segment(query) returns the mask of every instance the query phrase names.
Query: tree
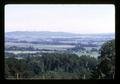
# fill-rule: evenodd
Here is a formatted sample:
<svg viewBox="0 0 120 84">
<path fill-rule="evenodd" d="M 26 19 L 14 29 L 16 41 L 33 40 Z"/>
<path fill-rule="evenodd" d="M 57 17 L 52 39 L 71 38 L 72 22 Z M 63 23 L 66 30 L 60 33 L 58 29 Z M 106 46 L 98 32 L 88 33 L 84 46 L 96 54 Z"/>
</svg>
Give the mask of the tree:
<svg viewBox="0 0 120 84">
<path fill-rule="evenodd" d="M 48 79 L 87 79 L 91 78 L 91 70 L 96 66 L 97 62 L 96 58 L 84 55 L 79 57 L 79 56 L 75 54 L 61 53 L 41 53 L 41 56 L 39 56 L 39 54 L 33 54 L 35 55 L 34 57 L 30 55 L 34 55 L 32 54 L 22 54 L 20 55 L 27 56 L 23 59 L 18 59 L 14 58 L 19 55 L 15 55 L 15 57 L 14 57 L 9 56 L 9 58 L 5 58 L 5 62 L 6 64 L 5 66 L 6 78 L 11 78 L 10 76 L 12 76 L 12 78 L 33 78 Z"/>
<path fill-rule="evenodd" d="M 100 78 L 107 79 L 114 79 L 115 69 L 115 40 L 111 40 L 103 44 L 100 50 L 100 54 L 99 58 L 100 62 L 98 65 L 98 71 L 100 72 L 97 72 L 101 74 L 99 74 Z"/>
</svg>

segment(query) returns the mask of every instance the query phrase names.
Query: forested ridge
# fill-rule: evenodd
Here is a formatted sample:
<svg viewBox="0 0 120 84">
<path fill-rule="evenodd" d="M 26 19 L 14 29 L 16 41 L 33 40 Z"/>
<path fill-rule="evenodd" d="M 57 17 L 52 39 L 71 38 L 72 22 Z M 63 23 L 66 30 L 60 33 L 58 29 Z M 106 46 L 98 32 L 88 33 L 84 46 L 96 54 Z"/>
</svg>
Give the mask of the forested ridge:
<svg viewBox="0 0 120 84">
<path fill-rule="evenodd" d="M 24 59 L 16 59 L 14 54 L 5 54 L 11 56 L 5 56 L 9 58 L 5 58 L 5 78 L 11 78 L 18 79 L 25 78 L 50 79 L 113 79 L 115 74 L 115 40 L 111 40 L 103 44 L 99 51 L 100 55 L 98 58 L 96 58 L 89 56 L 85 55 L 79 56 L 75 54 L 63 53 L 42 53 L 42 55 L 37 54 L 36 56 L 30 57 L 29 56 Z"/>
</svg>

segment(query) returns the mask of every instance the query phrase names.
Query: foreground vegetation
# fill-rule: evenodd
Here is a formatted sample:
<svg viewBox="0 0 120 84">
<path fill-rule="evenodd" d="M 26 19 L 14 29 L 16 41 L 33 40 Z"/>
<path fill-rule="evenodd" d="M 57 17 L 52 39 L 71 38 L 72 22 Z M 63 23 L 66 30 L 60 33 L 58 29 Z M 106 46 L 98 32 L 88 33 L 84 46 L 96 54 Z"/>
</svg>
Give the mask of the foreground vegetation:
<svg viewBox="0 0 120 84">
<path fill-rule="evenodd" d="M 115 44 L 114 40 L 110 40 L 112 41 L 109 41 L 104 44 L 103 45 L 100 50 L 100 57 L 99 55 L 98 59 L 90 56 L 83 55 L 79 57 L 79 56 L 75 54 L 63 53 L 42 53 L 41 55 L 37 54 L 33 57 L 29 57 L 29 56 L 24 59 L 16 59 L 14 54 L 11 56 L 11 54 L 7 54 L 6 54 L 8 58 L 5 58 L 5 78 L 18 78 L 16 79 L 25 78 L 29 78 L 46 79 L 112 79 L 114 78 L 115 70 Z"/>
</svg>

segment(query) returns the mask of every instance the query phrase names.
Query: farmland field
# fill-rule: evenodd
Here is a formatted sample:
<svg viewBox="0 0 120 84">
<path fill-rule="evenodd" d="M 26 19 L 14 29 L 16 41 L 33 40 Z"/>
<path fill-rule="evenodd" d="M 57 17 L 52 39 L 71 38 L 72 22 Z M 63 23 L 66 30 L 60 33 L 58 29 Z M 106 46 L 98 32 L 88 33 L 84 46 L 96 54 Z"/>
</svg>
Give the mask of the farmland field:
<svg viewBox="0 0 120 84">
<path fill-rule="evenodd" d="M 13 46 L 22 47 L 32 47 L 40 49 L 46 49 L 57 50 L 55 49 L 60 50 L 61 50 L 69 48 L 72 48 L 76 46 L 72 45 L 55 45 L 43 44 L 39 44 L 25 43 L 16 43 L 8 42 L 4 45 L 7 47 Z"/>
<path fill-rule="evenodd" d="M 87 52 L 89 53 L 83 52 L 73 52 L 79 56 L 85 55 L 97 58 L 99 55 L 99 53 L 97 52 Z"/>
<path fill-rule="evenodd" d="M 98 51 L 103 43 L 113 38 L 114 38 L 114 34 L 108 34 L 94 35 L 90 34 L 92 35 L 85 35 L 87 34 L 81 35 L 74 35 L 70 34 L 70 35 L 64 33 L 62 37 L 58 36 L 55 36 L 55 37 L 57 38 L 52 38 L 50 37 L 54 37 L 54 34 L 54 33 L 52 32 L 50 32 L 44 33 L 46 34 L 45 37 L 44 35 L 41 39 L 38 35 L 41 33 L 41 34 L 45 34 L 43 33 L 45 32 L 40 32 L 36 34 L 37 33 L 33 32 L 32 31 L 29 35 L 29 32 L 9 32 L 11 33 L 6 33 L 5 48 L 5 52 L 17 54 L 36 53 L 56 53 L 54 52 L 60 53 L 64 52 L 65 53 L 73 53 L 79 56 L 85 55 L 89 55 L 93 57 L 98 57 L 99 55 Z M 26 38 L 26 34 L 28 37 L 30 38 Z M 50 33 L 51 36 L 47 35 Z M 33 37 L 32 33 L 35 35 Z M 15 36 L 18 34 L 20 36 Z M 57 33 L 55 33 L 55 34 L 57 35 Z M 61 33 L 60 33 L 61 35 L 63 34 Z M 30 39 L 34 38 L 33 39 L 33 40 Z M 22 38 L 19 37 L 21 36 Z M 23 39 L 24 37 L 24 41 Z M 22 34 L 23 33 L 25 34 Z M 13 37 L 14 36 L 16 37 Z"/>
</svg>

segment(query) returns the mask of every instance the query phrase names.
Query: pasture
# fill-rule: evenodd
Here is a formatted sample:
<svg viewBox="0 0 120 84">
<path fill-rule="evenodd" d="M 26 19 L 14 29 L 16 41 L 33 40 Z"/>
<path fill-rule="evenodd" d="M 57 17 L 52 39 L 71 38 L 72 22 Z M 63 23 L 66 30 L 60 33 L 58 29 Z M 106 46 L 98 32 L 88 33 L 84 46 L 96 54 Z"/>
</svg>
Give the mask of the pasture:
<svg viewBox="0 0 120 84">
<path fill-rule="evenodd" d="M 65 49 L 76 47 L 73 45 L 58 45 L 54 44 L 56 45 L 46 44 L 39 44 L 25 43 L 16 43 L 10 42 L 6 42 L 5 45 L 5 47 L 17 46 L 18 47 L 31 47 L 40 49 L 44 49 L 55 50 L 67 50 Z"/>
</svg>

